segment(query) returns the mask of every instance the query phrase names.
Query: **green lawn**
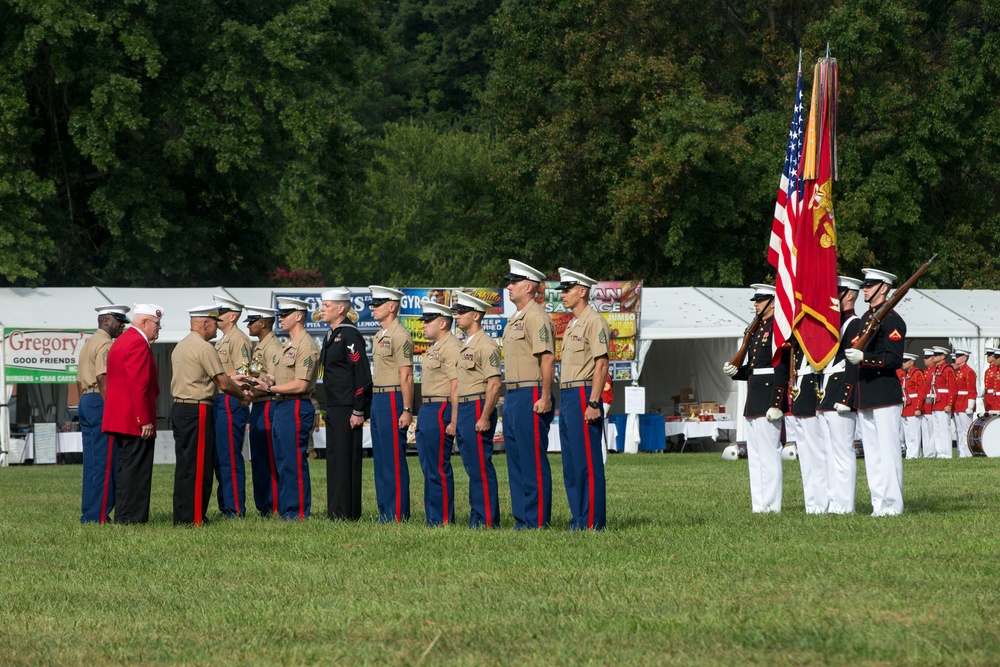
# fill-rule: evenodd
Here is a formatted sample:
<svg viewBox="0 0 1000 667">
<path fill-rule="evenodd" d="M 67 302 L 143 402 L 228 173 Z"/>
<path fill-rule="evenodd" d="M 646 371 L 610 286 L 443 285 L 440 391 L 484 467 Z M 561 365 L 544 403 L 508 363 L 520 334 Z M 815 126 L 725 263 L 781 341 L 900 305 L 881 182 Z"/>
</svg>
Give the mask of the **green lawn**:
<svg viewBox="0 0 1000 667">
<path fill-rule="evenodd" d="M 173 467 L 156 466 L 150 526 L 79 526 L 80 466 L 0 468 L 0 665 L 144 663 L 231 664 L 763 664 L 984 664 L 1000 662 L 1000 577 L 998 485 L 1000 460 L 904 461 L 905 516 L 872 519 L 863 465 L 859 465 L 858 516 L 805 516 L 797 463 L 785 463 L 784 514 L 751 515 L 746 461 L 724 462 L 715 454 L 613 456 L 608 469 L 609 529 L 603 533 L 570 533 L 559 458 L 552 457 L 556 498 L 553 531 L 517 533 L 511 529 L 504 457 L 497 457 L 504 529 L 473 532 L 461 526 L 431 530 L 422 526 L 422 481 L 416 459 L 410 458 L 414 520 L 404 526 L 376 525 L 371 460 L 365 460 L 365 519 L 359 524 L 332 524 L 325 519 L 325 463 L 312 466 L 315 517 L 303 524 L 254 519 L 215 522 L 203 529 L 173 528 L 170 514 Z M 459 521 L 468 521 L 466 476 L 457 470 Z"/>
</svg>

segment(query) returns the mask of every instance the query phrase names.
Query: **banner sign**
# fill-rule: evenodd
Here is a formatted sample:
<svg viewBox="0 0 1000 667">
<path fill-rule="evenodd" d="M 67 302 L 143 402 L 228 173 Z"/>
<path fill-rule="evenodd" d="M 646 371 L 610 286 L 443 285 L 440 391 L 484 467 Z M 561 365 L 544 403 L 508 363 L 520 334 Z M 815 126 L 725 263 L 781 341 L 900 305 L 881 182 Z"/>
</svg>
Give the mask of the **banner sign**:
<svg viewBox="0 0 1000 667">
<path fill-rule="evenodd" d="M 76 381 L 79 354 L 84 344 L 94 330 L 35 330 L 9 329 L 4 331 L 4 358 L 6 381 L 10 383 L 44 384 L 63 383 L 72 383 Z"/>
<path fill-rule="evenodd" d="M 614 362 L 633 361 L 635 358 L 641 300 L 641 281 L 609 281 L 597 283 L 591 290 L 590 306 L 607 320 L 611 331 L 610 352 L 610 361 L 617 370 L 624 368 Z M 552 317 L 556 332 L 556 359 L 561 360 L 562 337 L 568 324 L 574 319 L 574 315 L 563 306 L 557 282 L 550 282 L 545 285 L 544 305 Z M 615 379 L 631 379 L 617 376 L 622 371 L 616 370 Z"/>
</svg>

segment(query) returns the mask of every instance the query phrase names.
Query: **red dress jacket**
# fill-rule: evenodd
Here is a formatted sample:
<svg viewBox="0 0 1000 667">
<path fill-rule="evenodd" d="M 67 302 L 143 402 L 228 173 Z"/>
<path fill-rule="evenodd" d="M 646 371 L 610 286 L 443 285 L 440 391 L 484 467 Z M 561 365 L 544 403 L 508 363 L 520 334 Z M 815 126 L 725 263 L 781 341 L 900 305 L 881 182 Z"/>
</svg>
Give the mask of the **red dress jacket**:
<svg viewBox="0 0 1000 667">
<path fill-rule="evenodd" d="M 927 387 L 926 402 L 929 408 L 926 412 L 935 411 L 933 412 L 944 411 L 947 406 L 953 408 L 956 396 L 956 382 L 954 370 L 948 363 L 940 363 L 925 371 L 925 386 Z"/>
<path fill-rule="evenodd" d="M 925 409 L 925 399 L 926 389 L 923 371 L 912 366 L 907 373 L 901 369 L 896 370 L 902 385 L 904 401 L 902 415 L 904 417 L 914 417 L 917 410 L 923 412 Z"/>
<path fill-rule="evenodd" d="M 103 432 L 137 436 L 141 434 L 141 425 L 152 424 L 155 438 L 156 413 L 156 401 L 159 391 L 157 370 L 150 345 L 138 330 L 130 327 L 112 345 L 108 353 L 106 379 L 106 397 L 103 419 Z"/>
<path fill-rule="evenodd" d="M 977 379 L 975 371 L 967 365 L 955 371 L 956 383 L 956 397 L 954 408 L 955 412 L 966 412 L 970 404 L 974 407 L 978 396 L 977 387 Z"/>
<path fill-rule="evenodd" d="M 984 372 L 984 409 L 988 411 L 1000 409 L 997 407 L 999 403 L 997 392 L 1000 387 L 1000 370 L 991 363 Z"/>
</svg>

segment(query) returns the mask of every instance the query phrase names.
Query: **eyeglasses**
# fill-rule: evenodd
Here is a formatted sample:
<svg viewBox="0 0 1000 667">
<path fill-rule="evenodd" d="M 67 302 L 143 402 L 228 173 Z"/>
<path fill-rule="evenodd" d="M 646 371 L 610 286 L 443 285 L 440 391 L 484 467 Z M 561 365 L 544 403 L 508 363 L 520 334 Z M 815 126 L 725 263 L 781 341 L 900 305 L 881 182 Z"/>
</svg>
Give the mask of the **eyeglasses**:
<svg viewBox="0 0 1000 667">
<path fill-rule="evenodd" d="M 420 319 L 421 319 L 422 323 L 428 323 L 437 319 L 442 316 L 438 314 L 428 314 L 426 315 L 422 315 Z"/>
</svg>

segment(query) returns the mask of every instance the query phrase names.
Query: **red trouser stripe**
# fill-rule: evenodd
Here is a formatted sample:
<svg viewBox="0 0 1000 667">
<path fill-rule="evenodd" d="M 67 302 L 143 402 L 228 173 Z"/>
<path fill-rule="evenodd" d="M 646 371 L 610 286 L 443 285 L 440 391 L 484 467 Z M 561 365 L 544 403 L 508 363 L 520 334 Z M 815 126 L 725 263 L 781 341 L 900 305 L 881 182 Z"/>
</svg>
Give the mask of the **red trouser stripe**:
<svg viewBox="0 0 1000 667">
<path fill-rule="evenodd" d="M 442 403 L 438 416 L 440 438 L 439 441 L 439 474 L 441 478 L 442 494 L 443 520 L 443 524 L 447 525 L 449 513 L 448 505 L 449 501 L 446 475 L 444 466 L 445 460 L 446 432 L 443 416 L 448 404 Z"/>
<path fill-rule="evenodd" d="M 396 392 L 390 392 L 391 410 L 393 421 L 391 429 L 393 434 L 393 447 L 395 471 L 395 487 L 396 509 L 395 516 L 397 523 L 401 523 L 401 486 L 399 448 L 399 434 L 398 421 L 396 417 Z"/>
<path fill-rule="evenodd" d="M 107 514 L 107 508 L 109 484 L 112 473 L 112 459 L 114 443 L 114 438 L 108 435 L 108 450 L 104 480 L 102 497 L 101 512 L 99 521 L 102 525 L 106 522 Z"/>
<path fill-rule="evenodd" d="M 229 445 L 229 460 L 231 472 L 232 494 L 233 494 L 235 510 L 237 514 L 243 514 L 239 502 L 239 493 L 235 462 L 235 440 L 233 434 L 233 416 L 230 401 L 228 396 L 224 396 L 227 419 L 227 426 Z"/>
<path fill-rule="evenodd" d="M 476 440 L 478 444 L 478 448 L 480 467 L 480 473 L 484 499 L 485 517 L 486 523 L 488 527 L 492 527 L 490 502 L 488 484 L 486 473 L 484 449 L 484 440 L 485 434 L 476 433 Z M 482 403 L 478 399 L 475 403 L 476 407 L 476 423 L 481 417 Z"/>
<path fill-rule="evenodd" d="M 272 512 L 277 511 L 278 505 L 278 478 L 276 468 L 272 435 L 272 428 L 270 419 L 272 407 L 272 402 L 269 401 L 264 404 L 264 424 L 265 428 L 268 453 L 270 463 L 271 485 L 271 508 Z"/>
<path fill-rule="evenodd" d="M 536 471 L 536 481 L 538 492 L 537 503 L 538 501 L 538 521 L 537 525 L 541 528 L 544 524 L 544 492 L 542 474 L 543 474 L 541 460 L 541 446 L 539 428 L 539 423 L 540 415 L 534 412 L 532 405 L 532 414 L 534 430 L 534 447 Z M 539 393 L 540 389 L 536 387 L 533 393 L 533 404 L 539 400 Z"/>
<path fill-rule="evenodd" d="M 301 420 L 300 415 L 301 399 L 295 399 L 295 436 L 294 445 L 297 463 L 298 487 L 299 515 L 300 522 L 304 520 L 304 491 L 303 468 L 303 462 L 301 449 L 299 445 L 301 438 Z"/>
<path fill-rule="evenodd" d="M 586 392 L 584 387 L 580 387 L 580 393 L 581 409 L 588 476 L 589 509 L 588 516 L 588 528 L 594 528 L 594 522 L 595 503 L 594 494 L 594 476 L 593 463 L 591 455 L 591 444 L 589 428 L 589 424 L 585 418 L 585 414 L 587 407 Z"/>
<path fill-rule="evenodd" d="M 207 405 L 201 403 L 198 407 L 199 411 L 198 420 L 197 451 L 196 466 L 194 508 L 194 524 L 199 527 L 202 523 L 202 497 L 203 491 L 202 487 L 204 476 L 204 466 L 206 423 Z"/>
</svg>

